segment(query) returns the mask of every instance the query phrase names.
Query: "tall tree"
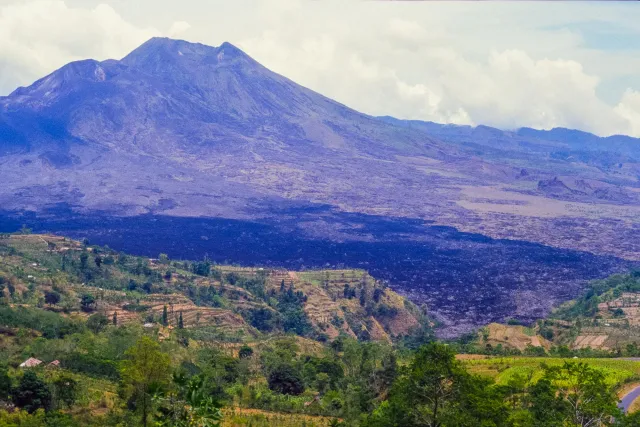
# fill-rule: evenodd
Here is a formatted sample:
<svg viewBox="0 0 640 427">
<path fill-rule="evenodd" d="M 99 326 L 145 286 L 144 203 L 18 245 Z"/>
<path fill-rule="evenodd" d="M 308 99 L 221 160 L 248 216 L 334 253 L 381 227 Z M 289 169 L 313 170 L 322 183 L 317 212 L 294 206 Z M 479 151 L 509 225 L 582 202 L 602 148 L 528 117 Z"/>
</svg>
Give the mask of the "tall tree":
<svg viewBox="0 0 640 427">
<path fill-rule="evenodd" d="M 394 426 L 415 427 L 504 426 L 508 412 L 500 394 L 491 385 L 491 381 L 470 375 L 455 358 L 455 353 L 444 344 L 431 344 L 420 348 L 405 374 L 394 384 L 388 401 L 384 403 L 366 420 L 365 425 L 372 427 Z"/>
<path fill-rule="evenodd" d="M 16 406 L 25 410 L 30 413 L 32 413 L 41 408 L 46 410 L 50 408 L 51 404 L 51 392 L 46 383 L 36 375 L 35 371 L 28 370 L 24 374 L 17 388 L 12 391 L 13 402 Z"/>
<path fill-rule="evenodd" d="M 122 386 L 131 401 L 140 413 L 142 426 L 147 427 L 152 409 L 152 394 L 156 391 L 162 390 L 168 385 L 170 378 L 170 357 L 161 351 L 158 343 L 148 337 L 142 337 L 135 345 L 126 352 L 127 359 L 123 362 L 121 370 Z"/>
<path fill-rule="evenodd" d="M 576 425 L 582 427 L 588 427 L 612 425 L 612 420 L 620 417 L 621 413 L 617 406 L 618 400 L 613 390 L 606 383 L 604 373 L 591 367 L 585 363 L 566 362 L 563 366 L 545 366 L 543 378 L 532 389 L 532 411 L 536 420 L 547 425 Z"/>
<path fill-rule="evenodd" d="M 12 385 L 10 377 L 9 377 L 7 368 L 3 366 L 0 366 L 0 400 L 7 399 L 11 392 Z"/>
<path fill-rule="evenodd" d="M 52 382 L 54 400 L 57 408 L 62 408 L 64 404 L 69 409 L 76 401 L 79 390 L 79 384 L 74 378 L 66 374 L 62 374 Z"/>
<path fill-rule="evenodd" d="M 82 252 L 82 253 L 80 256 L 80 266 L 81 270 L 83 270 L 87 269 L 88 265 L 88 255 L 86 252 Z"/>
</svg>

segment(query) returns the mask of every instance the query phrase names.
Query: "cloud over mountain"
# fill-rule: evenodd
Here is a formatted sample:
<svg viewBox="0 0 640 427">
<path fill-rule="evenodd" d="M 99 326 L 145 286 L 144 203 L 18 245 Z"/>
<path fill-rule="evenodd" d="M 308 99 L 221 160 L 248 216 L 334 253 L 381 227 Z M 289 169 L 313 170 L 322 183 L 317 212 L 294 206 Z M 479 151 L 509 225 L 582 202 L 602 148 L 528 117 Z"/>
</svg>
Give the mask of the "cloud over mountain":
<svg viewBox="0 0 640 427">
<path fill-rule="evenodd" d="M 634 10 L 625 5 L 543 4 L 461 4 L 340 2 L 228 2 L 194 1 L 183 4 L 145 0 L 130 3 L 90 0 L 6 0 L 0 11 L 0 93 L 5 94 L 70 61 L 90 57 L 100 59 L 119 58 L 151 36 L 163 35 L 183 37 L 209 44 L 230 40 L 266 66 L 308 87 L 366 113 L 461 124 L 482 124 L 511 129 L 523 126 L 548 129 L 559 126 L 584 129 L 601 135 L 620 134 L 640 135 L 640 110 L 636 95 L 640 87 L 640 55 L 632 41 L 640 36 L 634 21 Z M 615 29 L 615 43 L 609 41 L 610 27 Z"/>
</svg>

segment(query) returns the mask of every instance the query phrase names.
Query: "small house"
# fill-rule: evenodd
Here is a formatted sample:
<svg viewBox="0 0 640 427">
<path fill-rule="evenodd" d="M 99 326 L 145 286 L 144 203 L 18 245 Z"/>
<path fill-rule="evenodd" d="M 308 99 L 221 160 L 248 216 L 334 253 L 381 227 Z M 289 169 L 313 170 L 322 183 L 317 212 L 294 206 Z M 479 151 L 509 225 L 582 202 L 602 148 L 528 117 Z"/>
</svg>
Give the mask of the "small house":
<svg viewBox="0 0 640 427">
<path fill-rule="evenodd" d="M 19 365 L 20 368 L 31 368 L 36 367 L 42 364 L 43 363 L 41 360 L 33 358 L 29 358 L 24 362 Z"/>
</svg>

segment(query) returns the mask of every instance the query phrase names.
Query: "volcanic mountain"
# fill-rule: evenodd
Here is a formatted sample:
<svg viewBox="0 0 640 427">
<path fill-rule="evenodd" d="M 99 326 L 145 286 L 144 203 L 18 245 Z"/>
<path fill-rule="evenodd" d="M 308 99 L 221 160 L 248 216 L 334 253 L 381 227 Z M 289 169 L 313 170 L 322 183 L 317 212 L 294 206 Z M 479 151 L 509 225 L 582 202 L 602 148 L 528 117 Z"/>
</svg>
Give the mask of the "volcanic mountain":
<svg viewBox="0 0 640 427">
<path fill-rule="evenodd" d="M 226 43 L 217 48 L 173 40 L 156 38 L 149 41 L 120 61 L 83 61 L 71 63 L 27 88 L 20 88 L 5 98 L 0 98 L 0 136 L 4 155 L 2 169 L 10 191 L 2 193 L 3 206 L 12 208 L 41 207 L 49 203 L 66 202 L 78 209 L 104 209 L 123 214 L 139 213 L 158 208 L 162 199 L 174 215 L 215 215 L 220 208 L 219 193 L 229 191 L 247 196 L 254 194 L 291 198 L 298 192 L 307 199 L 323 199 L 331 182 L 317 182 L 319 176 L 344 182 L 343 172 L 354 177 L 362 164 L 393 161 L 398 154 L 445 156 L 444 152 L 434 149 L 429 138 L 421 132 L 402 129 L 356 112 L 269 71 L 231 44 Z M 345 158 L 360 166 L 350 171 L 340 171 Z M 189 188 L 196 189 L 203 199 L 195 203 Z M 338 169 L 328 175 L 316 167 Z M 36 190 L 38 203 L 33 204 L 29 197 Z M 206 208 L 215 199 L 216 209 Z M 242 215 L 233 208 L 227 214 Z M 85 172 L 93 177 L 84 179 Z"/>
<path fill-rule="evenodd" d="M 275 223 L 306 238 L 343 242 L 408 241 L 425 245 L 430 240 L 414 227 L 453 226 L 457 231 L 477 233 L 493 238 L 518 240 L 602 256 L 640 260 L 640 141 L 623 136 L 606 138 L 568 129 L 504 131 L 487 127 L 454 126 L 364 115 L 268 70 L 229 42 L 216 47 L 154 37 L 121 60 L 86 60 L 68 64 L 31 85 L 0 98 L 0 209 L 15 216 L 30 212 L 42 215 L 63 208 L 76 215 L 128 218 L 152 215 L 168 218 L 217 218 Z M 385 224 L 415 220 L 423 225 L 371 230 L 362 226 L 358 215 L 381 219 Z M 588 273 L 589 278 L 608 273 L 619 263 L 610 261 L 600 274 Z M 446 253 L 456 259 L 460 244 Z M 444 294 L 435 298 L 439 304 L 451 296 Z M 512 312 L 528 309 L 522 302 Z"/>
</svg>

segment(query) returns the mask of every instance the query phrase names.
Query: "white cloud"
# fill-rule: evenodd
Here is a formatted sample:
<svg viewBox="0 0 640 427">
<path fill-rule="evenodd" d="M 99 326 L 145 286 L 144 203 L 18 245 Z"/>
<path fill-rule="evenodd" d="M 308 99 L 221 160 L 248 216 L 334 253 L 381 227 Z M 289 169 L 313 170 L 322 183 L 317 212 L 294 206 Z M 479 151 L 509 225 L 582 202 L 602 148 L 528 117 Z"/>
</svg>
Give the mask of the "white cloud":
<svg viewBox="0 0 640 427">
<path fill-rule="evenodd" d="M 61 0 L 38 0 L 10 4 L 0 8 L 0 87 L 5 93 L 18 83 L 26 84 L 48 73 L 70 61 L 89 58 L 104 59 L 121 56 L 122 52 L 133 48 L 147 39 L 160 33 L 152 29 L 140 29 L 122 19 L 110 5 L 101 4 L 92 9 L 70 8 Z"/>
<path fill-rule="evenodd" d="M 640 91 L 627 90 L 624 94 L 620 102 L 615 109 L 616 113 L 627 120 L 633 125 L 630 134 L 635 135 L 640 135 Z"/>
<path fill-rule="evenodd" d="M 10 2 L 0 8 L 0 93 L 8 93 L 20 85 L 28 84 L 71 61 L 89 58 L 99 59 L 120 58 L 150 38 L 163 33 L 152 27 L 141 28 L 122 18 L 111 5 L 100 3 L 91 8 L 70 7 L 64 0 L 35 0 L 28 1 Z M 189 29 L 189 23 L 179 20 L 173 24 L 168 32 L 172 35 L 177 35 Z"/>
<path fill-rule="evenodd" d="M 178 22 L 174 22 L 169 30 L 168 35 L 170 37 L 175 37 L 182 34 L 191 28 L 191 26 L 188 22 L 184 21 L 176 21 Z"/>
<path fill-rule="evenodd" d="M 473 47 L 481 37 L 462 29 L 449 37 L 444 29 L 450 24 L 446 18 L 423 15 L 420 22 L 407 17 L 380 14 L 370 26 L 344 27 L 333 21 L 323 31 L 323 44 L 331 47 L 330 54 L 322 55 L 322 68 L 317 69 L 318 57 L 309 54 L 304 47 L 310 41 L 303 36 L 314 32 L 299 25 L 275 25 L 262 34 L 242 41 L 240 45 L 268 66 L 297 81 L 359 110 L 374 115 L 392 115 L 403 118 L 462 124 L 481 124 L 511 129 L 526 126 L 547 129 L 560 126 L 581 129 L 604 135 L 620 133 L 640 136 L 640 118 L 631 95 L 626 95 L 618 107 L 605 103 L 596 93 L 602 81 L 596 74 L 586 71 L 581 61 L 562 58 L 582 43 L 581 38 L 565 29 L 543 31 L 541 37 L 535 37 L 540 30 L 531 30 L 528 37 L 512 27 L 515 43 L 523 48 L 505 48 L 496 37 L 492 49 Z M 563 52 L 554 58 L 540 55 L 540 44 L 560 46 Z M 463 15 L 458 17 L 463 27 L 465 19 Z M 473 48 L 461 46 L 459 39 Z"/>
</svg>

